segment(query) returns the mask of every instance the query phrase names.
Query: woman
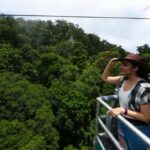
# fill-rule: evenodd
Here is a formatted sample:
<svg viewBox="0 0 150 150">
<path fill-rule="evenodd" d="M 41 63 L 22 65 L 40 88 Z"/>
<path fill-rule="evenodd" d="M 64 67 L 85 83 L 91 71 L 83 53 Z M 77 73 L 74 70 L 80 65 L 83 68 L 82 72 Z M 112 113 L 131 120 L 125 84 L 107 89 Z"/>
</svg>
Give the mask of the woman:
<svg viewBox="0 0 150 150">
<path fill-rule="evenodd" d="M 129 121 L 150 138 L 150 85 L 148 81 L 148 78 L 149 68 L 146 64 L 144 58 L 138 54 L 130 54 L 125 57 L 126 58 L 120 59 L 114 58 L 110 60 L 110 61 L 107 65 L 102 75 L 102 79 L 107 82 L 109 83 L 118 85 L 118 89 L 117 93 L 119 98 L 120 107 L 112 109 L 109 113 L 109 115 L 114 116 L 120 114 L 122 115 Z M 125 149 L 132 150 L 145 150 L 147 149 L 147 145 L 137 137 L 123 124 L 119 121 L 118 122 L 118 135 L 121 146 Z M 110 70 L 117 61 L 121 61 L 122 63 L 120 67 L 121 76 L 109 76 Z"/>
</svg>

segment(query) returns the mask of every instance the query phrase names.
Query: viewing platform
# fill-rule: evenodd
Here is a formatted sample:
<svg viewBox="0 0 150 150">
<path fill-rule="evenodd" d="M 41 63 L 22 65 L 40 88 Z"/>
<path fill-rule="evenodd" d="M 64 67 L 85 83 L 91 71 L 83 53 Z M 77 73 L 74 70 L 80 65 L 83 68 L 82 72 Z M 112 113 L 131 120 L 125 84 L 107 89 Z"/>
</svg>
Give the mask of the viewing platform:
<svg viewBox="0 0 150 150">
<path fill-rule="evenodd" d="M 97 98 L 96 118 L 96 134 L 94 138 L 93 145 L 93 150 L 123 150 L 123 149 L 120 145 L 118 140 L 112 131 L 113 129 L 110 128 L 114 128 L 111 125 L 113 117 L 112 119 L 112 117 L 107 115 L 107 113 L 104 117 L 104 115 L 100 115 L 100 110 L 105 107 L 108 111 L 112 109 L 102 98 L 104 96 L 101 96 Z M 142 140 L 148 145 L 148 149 L 146 150 L 150 150 L 150 138 L 149 138 L 139 130 L 122 116 L 121 115 L 117 115 L 119 116 L 115 117 L 116 121 L 119 120 L 132 132 Z M 106 98 L 110 98 L 114 96 L 105 96 Z M 105 132 L 101 132 L 102 128 L 104 131 Z M 117 133 L 117 128 L 116 131 Z"/>
</svg>

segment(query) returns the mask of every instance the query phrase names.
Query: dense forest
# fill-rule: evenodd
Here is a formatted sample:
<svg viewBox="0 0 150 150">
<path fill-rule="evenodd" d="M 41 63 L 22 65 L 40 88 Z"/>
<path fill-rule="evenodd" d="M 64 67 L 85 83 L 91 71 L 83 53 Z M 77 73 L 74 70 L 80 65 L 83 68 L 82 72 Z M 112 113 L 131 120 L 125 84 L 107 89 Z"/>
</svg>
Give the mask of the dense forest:
<svg viewBox="0 0 150 150">
<path fill-rule="evenodd" d="M 32 20 L 25 20 L 21 18 L 15 18 L 3 16 L 1 14 L 0 21 L 0 149 L 3 150 L 91 150 L 93 139 L 95 132 L 95 118 L 96 98 L 101 94 L 105 95 L 114 93 L 113 92 L 114 87 L 105 83 L 101 79 L 101 74 L 107 62 L 113 57 L 122 57 L 129 53 L 121 47 L 110 43 L 105 40 L 101 40 L 97 35 L 84 33 L 84 30 L 77 25 L 68 22 L 64 20 L 58 20 L 54 22 L 50 21 Z M 145 57 L 149 62 L 150 58 L 150 47 L 146 44 L 137 48 L 137 51 Z M 114 66 L 116 67 L 114 74 L 118 74 L 118 66 Z"/>
</svg>

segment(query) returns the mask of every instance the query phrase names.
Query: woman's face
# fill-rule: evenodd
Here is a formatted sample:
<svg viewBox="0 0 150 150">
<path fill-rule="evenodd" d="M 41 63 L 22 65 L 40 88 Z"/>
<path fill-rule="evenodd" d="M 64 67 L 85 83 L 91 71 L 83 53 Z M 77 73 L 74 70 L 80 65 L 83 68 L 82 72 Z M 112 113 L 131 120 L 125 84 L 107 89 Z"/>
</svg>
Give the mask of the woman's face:
<svg viewBox="0 0 150 150">
<path fill-rule="evenodd" d="M 120 72 L 124 75 L 128 76 L 133 74 L 137 74 L 136 73 L 138 69 L 138 67 L 133 66 L 133 64 L 129 61 L 123 61 L 120 67 Z"/>
</svg>

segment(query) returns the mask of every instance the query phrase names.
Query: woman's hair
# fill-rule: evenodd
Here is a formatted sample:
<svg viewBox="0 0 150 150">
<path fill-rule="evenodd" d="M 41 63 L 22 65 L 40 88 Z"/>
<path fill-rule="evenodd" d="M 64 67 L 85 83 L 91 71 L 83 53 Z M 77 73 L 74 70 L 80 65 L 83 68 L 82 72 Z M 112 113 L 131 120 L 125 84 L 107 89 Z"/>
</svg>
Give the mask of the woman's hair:
<svg viewBox="0 0 150 150">
<path fill-rule="evenodd" d="M 150 82 L 150 74 L 144 71 L 143 71 L 142 67 L 138 65 L 139 64 L 133 61 L 130 61 L 130 62 L 133 66 L 134 67 L 138 67 L 139 68 L 137 72 L 137 75 L 142 78 L 149 82 Z"/>
</svg>

